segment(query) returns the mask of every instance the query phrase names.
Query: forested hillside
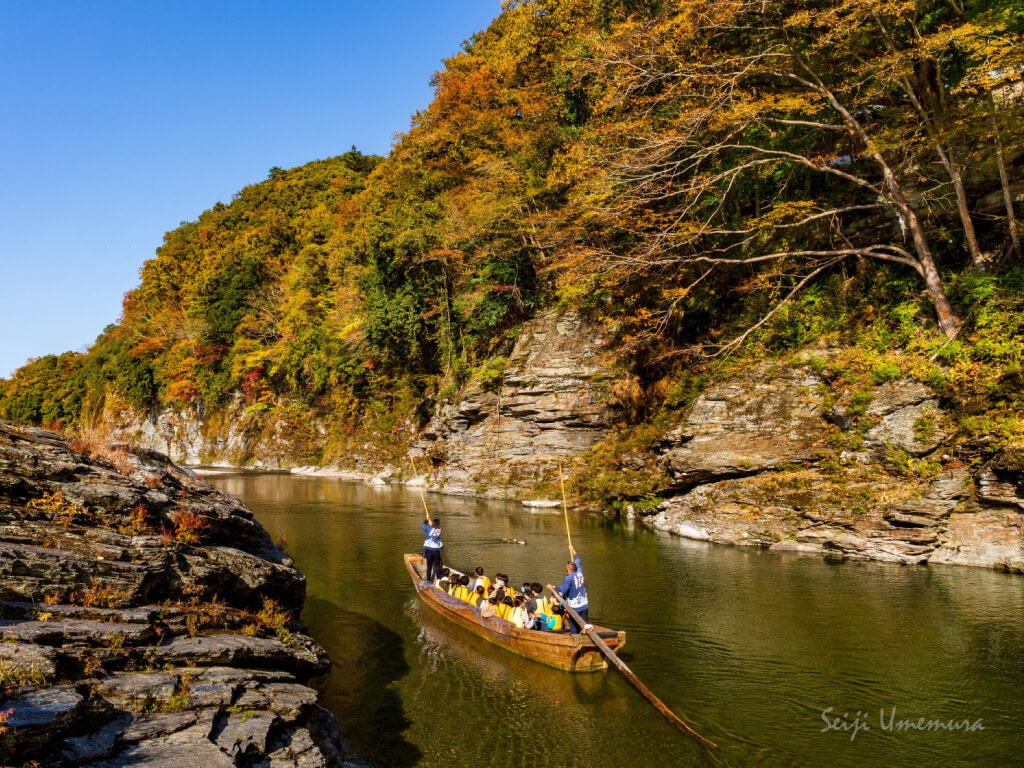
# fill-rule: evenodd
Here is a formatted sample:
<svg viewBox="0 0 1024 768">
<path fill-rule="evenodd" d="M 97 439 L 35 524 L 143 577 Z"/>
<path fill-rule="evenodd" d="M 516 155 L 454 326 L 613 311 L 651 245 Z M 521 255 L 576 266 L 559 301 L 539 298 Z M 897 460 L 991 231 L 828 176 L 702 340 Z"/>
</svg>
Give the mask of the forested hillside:
<svg viewBox="0 0 1024 768">
<path fill-rule="evenodd" d="M 351 153 L 271 175 L 168 234 L 124 303 L 123 316 L 85 353 L 39 358 L 0 384 L 0 417 L 28 423 L 93 429 L 123 410 L 194 409 L 215 420 L 231 406 L 255 433 L 272 423 L 293 430 L 294 461 L 327 462 L 370 435 L 400 451 L 428 415 L 416 410 L 425 399 L 442 402 L 468 381 L 495 377 L 521 323 L 543 306 L 570 305 L 606 328 L 619 381 L 612 389 L 628 443 L 632 424 L 669 422 L 704 386 L 755 359 L 784 356 L 819 339 L 846 350 L 826 373 L 855 392 L 858 382 L 913 376 L 941 392 L 965 441 L 979 450 L 1018 452 L 1024 442 L 1024 256 L 1019 218 L 1024 194 L 1024 9 L 1015 0 L 786 0 L 770 3 L 735 0 L 539 0 L 511 3 L 435 76 L 435 96 L 385 159 Z M 603 486 L 596 495 L 633 493 Z"/>
</svg>

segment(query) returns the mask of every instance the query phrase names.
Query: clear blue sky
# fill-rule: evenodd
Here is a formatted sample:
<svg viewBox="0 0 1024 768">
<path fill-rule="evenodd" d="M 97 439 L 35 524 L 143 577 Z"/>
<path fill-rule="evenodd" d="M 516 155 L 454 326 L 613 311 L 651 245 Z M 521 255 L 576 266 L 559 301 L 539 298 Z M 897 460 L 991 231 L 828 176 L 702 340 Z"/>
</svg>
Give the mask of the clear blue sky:
<svg viewBox="0 0 1024 768">
<path fill-rule="evenodd" d="M 6 0 L 0 4 L 0 278 L 0 378 L 33 357 L 86 348 L 106 325 L 118 319 L 123 294 L 138 283 L 138 268 L 159 247 L 164 233 L 266 175 L 271 166 L 290 167 L 347 151 L 353 144 L 366 153 L 387 154 L 394 133 L 408 129 L 410 115 L 431 101 L 430 77 L 474 32 L 483 29 L 500 10 L 500 0 L 345 2 L 176 0 L 120 2 Z"/>
</svg>

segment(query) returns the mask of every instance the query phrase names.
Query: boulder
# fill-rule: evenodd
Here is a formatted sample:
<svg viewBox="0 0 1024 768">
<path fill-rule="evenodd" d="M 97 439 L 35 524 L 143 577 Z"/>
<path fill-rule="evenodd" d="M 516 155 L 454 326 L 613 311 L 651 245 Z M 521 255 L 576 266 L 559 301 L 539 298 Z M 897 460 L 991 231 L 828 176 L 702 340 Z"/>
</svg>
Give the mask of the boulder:
<svg viewBox="0 0 1024 768">
<path fill-rule="evenodd" d="M 13 733 L 16 750 L 22 754 L 30 754 L 34 749 L 38 749 L 58 738 L 73 722 L 84 702 L 84 698 L 74 686 L 63 685 L 23 694 L 12 701 L 6 702 L 3 708 L 8 713 L 7 726 Z"/>
<path fill-rule="evenodd" d="M 914 456 L 923 456 L 935 450 L 949 436 L 943 425 L 942 413 L 934 393 L 926 385 L 911 379 L 901 379 L 883 384 L 874 390 L 872 402 L 866 408 L 866 417 L 879 420 L 877 424 L 866 432 L 863 442 L 866 448 L 884 452 L 891 446 L 899 448 Z"/>
</svg>

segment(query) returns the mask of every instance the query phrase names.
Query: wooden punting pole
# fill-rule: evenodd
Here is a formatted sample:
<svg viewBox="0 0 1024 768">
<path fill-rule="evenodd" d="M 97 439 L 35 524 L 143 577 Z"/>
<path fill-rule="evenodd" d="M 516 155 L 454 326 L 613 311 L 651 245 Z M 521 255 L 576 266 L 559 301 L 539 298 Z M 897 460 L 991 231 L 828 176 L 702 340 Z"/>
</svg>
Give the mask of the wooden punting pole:
<svg viewBox="0 0 1024 768">
<path fill-rule="evenodd" d="M 561 604 L 566 611 L 590 638 L 597 647 L 608 659 L 641 693 L 646 699 L 652 703 L 659 712 L 682 731 L 710 749 L 716 749 L 717 745 L 704 737 L 691 728 L 670 709 L 642 683 L 623 661 L 611 650 L 594 629 L 584 622 L 576 611 L 567 604 L 560 594 L 554 592 L 554 599 Z"/>
</svg>

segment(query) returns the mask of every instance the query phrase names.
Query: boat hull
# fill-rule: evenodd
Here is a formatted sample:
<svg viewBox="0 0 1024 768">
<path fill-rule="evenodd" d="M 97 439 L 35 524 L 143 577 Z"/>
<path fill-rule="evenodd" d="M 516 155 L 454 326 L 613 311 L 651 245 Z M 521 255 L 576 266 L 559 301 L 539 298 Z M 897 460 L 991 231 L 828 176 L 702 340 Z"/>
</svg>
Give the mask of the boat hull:
<svg viewBox="0 0 1024 768">
<path fill-rule="evenodd" d="M 584 634 L 576 635 L 521 629 L 498 617 L 483 618 L 476 607 L 448 595 L 424 581 L 424 559 L 421 555 L 405 554 L 405 565 L 420 598 L 427 606 L 456 625 L 512 652 L 550 666 L 573 672 L 597 671 L 607 668 L 608 662 L 594 643 Z M 594 625 L 603 641 L 614 651 L 625 645 L 625 632 L 610 630 Z"/>
</svg>

